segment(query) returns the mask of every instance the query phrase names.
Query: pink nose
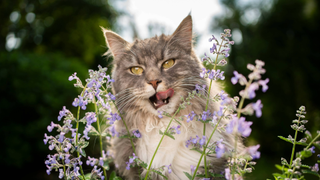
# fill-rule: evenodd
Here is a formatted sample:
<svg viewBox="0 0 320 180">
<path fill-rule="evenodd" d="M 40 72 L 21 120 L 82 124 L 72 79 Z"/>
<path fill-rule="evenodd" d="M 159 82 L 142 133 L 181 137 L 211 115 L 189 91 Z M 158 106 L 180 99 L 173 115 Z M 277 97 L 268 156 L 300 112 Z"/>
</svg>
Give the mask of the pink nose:
<svg viewBox="0 0 320 180">
<path fill-rule="evenodd" d="M 157 89 L 158 84 L 162 82 L 162 80 L 155 79 L 157 80 L 152 80 L 147 83 L 151 85 L 152 85 L 155 90 Z"/>
</svg>

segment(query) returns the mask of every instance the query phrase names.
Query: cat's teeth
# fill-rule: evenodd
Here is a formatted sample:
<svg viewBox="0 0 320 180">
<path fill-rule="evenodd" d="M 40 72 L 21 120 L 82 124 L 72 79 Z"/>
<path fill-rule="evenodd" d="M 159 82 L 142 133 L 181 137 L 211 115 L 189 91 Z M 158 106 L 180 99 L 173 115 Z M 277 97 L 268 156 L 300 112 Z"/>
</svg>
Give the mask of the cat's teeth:
<svg viewBox="0 0 320 180">
<path fill-rule="evenodd" d="M 154 104 L 153 102 L 154 106 L 158 106 L 157 105 L 154 101 Z"/>
<path fill-rule="evenodd" d="M 166 99 L 163 101 L 166 105 L 167 104 L 167 100 Z"/>
</svg>

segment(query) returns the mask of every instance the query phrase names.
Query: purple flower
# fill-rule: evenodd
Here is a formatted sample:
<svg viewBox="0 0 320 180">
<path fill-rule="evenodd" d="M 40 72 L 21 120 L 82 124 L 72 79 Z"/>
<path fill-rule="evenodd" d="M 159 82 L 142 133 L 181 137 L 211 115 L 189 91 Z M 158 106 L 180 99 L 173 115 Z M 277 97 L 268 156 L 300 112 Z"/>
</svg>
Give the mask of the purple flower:
<svg viewBox="0 0 320 180">
<path fill-rule="evenodd" d="M 87 124 L 85 127 L 84 131 L 83 132 L 84 136 L 82 136 L 88 140 L 91 138 L 87 136 L 89 135 L 88 134 L 92 127 L 92 126 Z"/>
<path fill-rule="evenodd" d="M 129 163 L 132 164 L 136 158 L 139 158 L 134 154 L 136 153 L 133 153 L 133 157 L 131 158 L 130 156 L 129 161 Z"/>
<path fill-rule="evenodd" d="M 62 168 L 60 168 L 59 171 L 59 179 L 62 179 L 64 176 L 64 172 Z"/>
<path fill-rule="evenodd" d="M 250 135 L 251 131 L 252 131 L 250 127 L 252 124 L 252 122 L 247 122 L 244 117 L 240 117 L 239 120 L 237 117 L 233 117 L 233 118 L 226 127 L 226 131 L 229 133 L 233 133 L 234 129 L 234 126 L 237 126 L 237 132 L 241 134 L 242 136 L 247 137 Z"/>
<path fill-rule="evenodd" d="M 78 97 L 80 98 L 75 98 L 72 104 L 75 108 L 76 107 L 80 106 L 81 108 L 81 109 L 85 110 L 86 109 L 86 105 L 88 104 L 87 100 L 84 100 L 82 96 L 79 95 Z"/>
<path fill-rule="evenodd" d="M 67 142 L 64 149 L 65 152 L 69 152 L 69 150 L 70 150 L 72 146 L 71 143 Z M 70 155 L 69 154 L 69 156 L 70 156 Z"/>
<path fill-rule="evenodd" d="M 199 141 L 199 136 L 197 135 L 196 134 L 196 138 L 192 139 L 192 143 L 195 144 L 197 144 L 198 139 Z"/>
<path fill-rule="evenodd" d="M 248 93 L 248 98 L 251 99 L 255 97 L 256 96 L 255 92 L 259 87 L 260 86 L 256 83 L 252 83 L 249 87 L 247 91 Z"/>
<path fill-rule="evenodd" d="M 207 53 L 204 53 L 204 57 L 202 58 L 201 59 L 202 62 L 209 59 L 209 57 L 205 54 Z"/>
<path fill-rule="evenodd" d="M 108 80 L 108 84 L 110 82 L 114 82 L 114 80 L 109 77 L 111 76 L 108 75 L 106 76 Z"/>
<path fill-rule="evenodd" d="M 134 131 L 133 132 L 134 136 L 138 138 L 142 137 L 141 136 L 140 132 L 138 131 L 140 130 L 136 130 Z"/>
<path fill-rule="evenodd" d="M 177 127 L 173 126 L 170 128 L 176 131 L 176 134 L 180 134 L 181 133 L 180 128 L 182 126 L 178 125 Z"/>
<path fill-rule="evenodd" d="M 163 115 L 163 111 L 158 111 L 159 115 L 158 116 L 159 118 L 163 118 L 162 113 Z"/>
<path fill-rule="evenodd" d="M 209 42 L 214 41 L 212 40 L 216 40 L 217 39 L 213 36 L 215 35 L 212 35 L 212 38 L 209 38 Z"/>
<path fill-rule="evenodd" d="M 85 116 L 85 118 L 87 121 L 87 125 L 91 125 L 93 123 L 97 121 L 96 114 L 93 112 L 87 112 Z"/>
<path fill-rule="evenodd" d="M 210 112 L 208 109 L 207 111 L 203 111 L 202 118 L 200 118 L 204 121 L 206 121 L 207 117 L 208 115 L 209 117 Z"/>
<path fill-rule="evenodd" d="M 218 142 L 215 150 L 216 152 L 216 154 L 217 158 L 221 158 L 225 151 L 225 146 L 220 142 Z"/>
<path fill-rule="evenodd" d="M 260 146 L 258 143 L 258 145 L 249 147 L 247 148 L 247 152 L 251 155 L 253 159 L 257 159 L 260 158 L 260 152 L 256 150 L 258 150 Z"/>
<path fill-rule="evenodd" d="M 48 132 L 52 132 L 53 128 L 56 127 L 56 123 L 55 125 L 51 120 L 51 124 L 48 126 L 47 127 Z"/>
<path fill-rule="evenodd" d="M 319 170 L 319 165 L 316 163 L 311 169 L 311 171 L 318 172 Z"/>
<path fill-rule="evenodd" d="M 60 132 L 59 139 L 58 137 L 58 142 L 62 143 L 64 141 L 64 137 L 65 133 L 64 132 Z"/>
<path fill-rule="evenodd" d="M 109 92 L 108 95 L 109 96 L 111 100 L 116 100 L 116 98 L 113 94 Z"/>
<path fill-rule="evenodd" d="M 230 170 L 231 169 L 227 168 L 225 170 L 225 178 L 228 180 L 232 179 L 231 178 Z"/>
<path fill-rule="evenodd" d="M 119 133 L 115 130 L 115 126 L 113 124 L 110 128 L 109 126 L 109 130 L 112 136 L 114 137 L 116 134 L 118 137 Z"/>
<path fill-rule="evenodd" d="M 98 161 L 98 159 L 94 158 L 90 158 L 92 157 L 88 156 L 88 160 L 86 162 L 87 165 L 94 166 Z"/>
<path fill-rule="evenodd" d="M 79 79 L 76 75 L 77 73 L 75 71 L 75 73 L 70 76 L 69 76 L 68 80 L 71 81 L 74 79 Z"/>
<path fill-rule="evenodd" d="M 203 136 L 199 141 L 199 143 L 201 147 L 205 144 L 206 138 L 206 136 Z"/>
<path fill-rule="evenodd" d="M 46 133 L 44 134 L 45 138 L 44 140 L 43 138 L 44 144 L 47 144 L 48 140 L 51 139 L 49 135 L 48 137 Z"/>
<path fill-rule="evenodd" d="M 63 106 L 63 108 L 59 113 L 58 120 L 59 122 L 62 118 L 62 117 L 66 116 L 68 112 L 71 112 L 65 108 L 67 107 L 65 106 Z"/>
<path fill-rule="evenodd" d="M 262 87 L 262 91 L 265 92 L 266 92 L 268 88 L 267 83 L 269 82 L 269 78 L 268 78 L 264 80 L 259 80 L 258 82 Z"/>
<path fill-rule="evenodd" d="M 192 174 L 194 174 L 194 172 L 196 168 L 196 166 L 190 165 L 191 173 Z"/>
<path fill-rule="evenodd" d="M 170 174 L 172 172 L 171 165 L 172 164 L 168 165 L 164 165 L 168 168 L 168 173 Z"/>
<path fill-rule="evenodd" d="M 202 68 L 202 72 L 200 73 L 200 77 L 203 78 L 204 78 L 204 77 L 207 72 L 206 68 Z"/>
<path fill-rule="evenodd" d="M 210 53 L 214 53 L 214 52 L 216 49 L 216 44 L 214 42 L 212 48 L 210 48 Z"/>
<path fill-rule="evenodd" d="M 127 166 L 126 167 L 127 170 L 130 170 L 130 163 L 128 162 L 126 162 Z"/>
<path fill-rule="evenodd" d="M 192 142 L 192 137 L 190 137 L 190 139 L 186 141 L 186 146 L 188 149 L 189 146 Z"/>
<path fill-rule="evenodd" d="M 238 81 L 240 77 L 240 74 L 236 71 L 233 72 L 235 76 L 231 78 L 231 80 L 232 84 L 236 84 Z"/>
<path fill-rule="evenodd" d="M 311 152 L 314 153 L 315 153 L 315 146 L 312 146 L 310 149 Z"/>
<path fill-rule="evenodd" d="M 195 115 L 194 111 L 191 111 L 191 113 L 187 115 L 185 115 L 187 118 L 186 122 L 187 120 L 187 123 L 191 121 L 192 121 L 196 114 Z"/>
<path fill-rule="evenodd" d="M 261 102 L 260 98 L 259 101 L 258 99 L 256 103 L 252 103 L 252 107 L 255 111 L 256 113 L 256 117 L 259 117 L 257 118 L 261 117 L 262 113 L 261 109 L 263 106 L 261 103 Z"/>
<path fill-rule="evenodd" d="M 109 122 L 111 125 L 114 124 L 115 121 L 117 120 L 121 120 L 121 117 L 116 113 L 114 113 L 110 112 L 111 117 L 107 118 L 107 119 L 111 121 Z"/>
<path fill-rule="evenodd" d="M 244 117 L 240 117 L 238 121 L 238 132 L 244 137 L 248 137 L 251 133 L 252 129 L 250 127 L 252 124 L 252 122 L 248 122 L 244 120 L 246 119 Z"/>
<path fill-rule="evenodd" d="M 237 119 L 238 121 L 237 117 L 233 117 L 233 118 L 229 123 L 228 125 L 227 123 L 226 130 L 228 133 L 233 133 L 234 129 L 234 127 L 237 123 Z"/>
</svg>

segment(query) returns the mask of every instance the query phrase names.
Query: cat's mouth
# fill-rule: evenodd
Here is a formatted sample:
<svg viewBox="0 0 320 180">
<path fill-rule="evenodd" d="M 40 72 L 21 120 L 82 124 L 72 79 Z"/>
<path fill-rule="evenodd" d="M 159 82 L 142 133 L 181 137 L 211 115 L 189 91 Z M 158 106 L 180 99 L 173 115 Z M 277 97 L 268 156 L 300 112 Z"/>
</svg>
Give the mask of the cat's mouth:
<svg viewBox="0 0 320 180">
<path fill-rule="evenodd" d="M 151 103 L 154 107 L 156 109 L 157 109 L 164 105 L 168 104 L 170 99 L 173 95 L 174 94 L 174 90 L 171 88 L 168 89 L 168 90 L 160 92 L 158 92 L 149 98 L 149 99 Z"/>
</svg>

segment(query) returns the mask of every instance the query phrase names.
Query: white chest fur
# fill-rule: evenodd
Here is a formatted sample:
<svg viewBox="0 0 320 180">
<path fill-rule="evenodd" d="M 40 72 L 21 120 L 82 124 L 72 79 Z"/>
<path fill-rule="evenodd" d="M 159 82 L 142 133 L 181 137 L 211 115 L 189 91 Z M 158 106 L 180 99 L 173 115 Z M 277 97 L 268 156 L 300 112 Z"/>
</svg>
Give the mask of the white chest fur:
<svg viewBox="0 0 320 180">
<path fill-rule="evenodd" d="M 165 165 L 171 165 L 172 173 L 165 172 L 169 179 L 185 179 L 186 177 L 183 172 L 187 172 L 190 173 L 190 165 L 196 166 L 200 158 L 200 153 L 195 151 L 191 150 L 185 146 L 185 142 L 192 136 L 193 132 L 184 124 L 182 124 L 181 129 L 181 134 L 174 134 L 175 140 L 165 135 L 153 160 L 151 168 L 155 169 Z M 160 123 L 156 125 L 151 124 L 147 124 L 145 133 L 143 133 L 141 138 L 137 142 L 137 155 L 140 159 L 149 164 L 150 163 L 155 151 L 157 148 L 162 136 L 159 132 L 159 130 L 164 131 L 170 121 L 170 118 L 163 118 Z M 170 126 L 176 126 L 179 124 L 172 122 Z M 152 121 L 145 121 L 148 122 L 154 122 Z"/>
</svg>

